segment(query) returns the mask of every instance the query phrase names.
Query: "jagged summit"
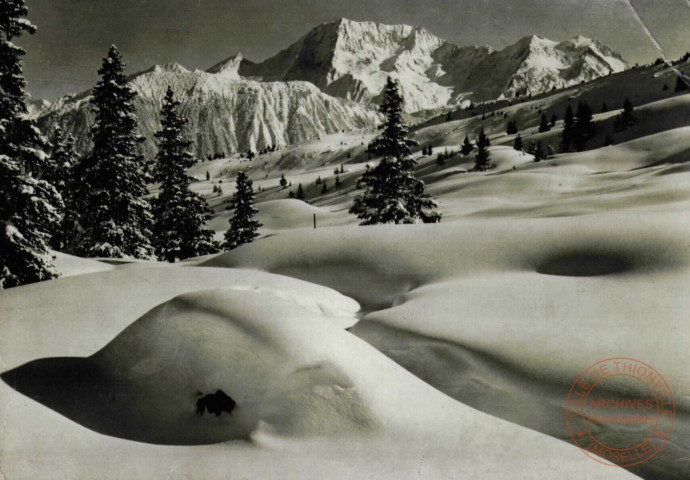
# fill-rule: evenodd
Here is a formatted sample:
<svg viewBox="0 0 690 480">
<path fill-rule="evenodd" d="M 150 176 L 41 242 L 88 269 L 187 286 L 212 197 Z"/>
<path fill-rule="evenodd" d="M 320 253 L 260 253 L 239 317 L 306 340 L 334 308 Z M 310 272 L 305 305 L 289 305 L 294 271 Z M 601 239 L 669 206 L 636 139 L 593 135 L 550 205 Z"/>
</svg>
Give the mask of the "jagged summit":
<svg viewBox="0 0 690 480">
<path fill-rule="evenodd" d="M 221 74 L 227 76 L 235 77 L 239 79 L 239 69 L 241 65 L 244 60 L 242 53 L 238 52 L 237 54 L 223 61 L 218 63 L 207 70 L 207 73 L 216 74 Z"/>
<path fill-rule="evenodd" d="M 388 75 L 398 79 L 406 99 L 406 108 L 409 112 L 457 105 L 466 99 L 489 100 L 505 96 L 533 94 L 578 83 L 628 68 L 621 56 L 599 42 L 580 35 L 560 43 L 538 35 L 530 35 L 499 51 L 487 46 L 459 46 L 438 37 L 425 28 L 406 25 L 389 25 L 367 21 L 363 22 L 342 18 L 319 25 L 289 47 L 263 62 L 255 63 L 245 60 L 238 69 L 241 76 L 267 81 L 284 80 L 302 80 L 311 82 L 328 94 L 363 102 L 377 102 Z"/>
</svg>

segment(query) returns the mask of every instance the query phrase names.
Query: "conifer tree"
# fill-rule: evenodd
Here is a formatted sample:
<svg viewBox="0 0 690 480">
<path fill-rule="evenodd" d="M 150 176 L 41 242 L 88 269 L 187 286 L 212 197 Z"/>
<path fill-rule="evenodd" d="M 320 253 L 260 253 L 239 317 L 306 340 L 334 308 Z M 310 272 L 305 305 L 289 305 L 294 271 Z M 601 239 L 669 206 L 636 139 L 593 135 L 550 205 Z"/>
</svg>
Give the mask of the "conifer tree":
<svg viewBox="0 0 690 480">
<path fill-rule="evenodd" d="M 133 101 L 135 94 L 127 83 L 122 60 L 116 46 L 111 46 L 98 72 L 101 78 L 92 92 L 92 101 L 95 113 L 95 122 L 91 129 L 93 150 L 82 160 L 84 175 L 80 182 L 84 208 L 80 220 L 83 231 L 77 247 L 77 254 L 88 257 L 133 258 L 153 259 L 153 249 L 150 240 L 153 221 L 149 204 L 143 197 L 147 192 L 142 156 L 138 150 L 138 145 L 142 140 L 137 134 L 138 121 L 134 109 Z"/>
<path fill-rule="evenodd" d="M 474 148 L 467 135 L 466 134 L 463 144 L 461 148 L 461 151 L 462 155 L 466 156 L 470 154 Z"/>
<path fill-rule="evenodd" d="M 556 123 L 558 118 L 556 114 L 554 113 L 551 118 L 550 123 L 550 125 L 552 128 L 555 127 Z"/>
<path fill-rule="evenodd" d="M 362 225 L 393 223 L 413 223 L 420 220 L 426 223 L 440 222 L 440 215 L 433 210 L 437 205 L 424 190 L 424 183 L 415 178 L 414 171 L 417 162 L 411 157 L 412 149 L 418 143 L 408 138 L 408 129 L 403 120 L 403 98 L 396 82 L 388 78 L 384 93 L 384 101 L 379 109 L 386 119 L 382 127 L 383 132 L 369 147 L 369 151 L 382 157 L 378 165 L 364 174 L 361 179 L 368 187 L 363 195 L 356 197 L 350 212 L 362 220 Z"/>
<path fill-rule="evenodd" d="M 233 211 L 233 216 L 230 220 L 230 226 L 225 235 L 225 241 L 223 247 L 227 250 L 232 250 L 244 244 L 253 242 L 259 235 L 258 230 L 263 224 L 253 219 L 258 211 L 254 206 L 254 198 L 253 183 L 245 171 L 239 171 L 236 181 L 236 189 L 230 202 L 230 207 Z"/>
<path fill-rule="evenodd" d="M 561 141 L 559 147 L 559 152 L 570 152 L 575 150 L 576 138 L 576 130 L 574 113 L 571 105 L 568 105 L 565 112 L 564 119 L 564 127 L 561 136 Z"/>
<path fill-rule="evenodd" d="M 683 79 L 681 75 L 678 75 L 676 79 L 675 92 L 680 93 L 678 92 L 683 92 L 688 90 L 688 83 L 685 82 L 687 81 Z"/>
<path fill-rule="evenodd" d="M 71 252 L 74 247 L 74 241 L 78 234 L 78 215 L 79 209 L 75 193 L 78 189 L 77 185 L 78 180 L 75 176 L 76 167 L 79 163 L 79 158 L 76 151 L 74 138 L 70 135 L 65 139 L 61 129 L 58 125 L 54 131 L 51 142 L 52 148 L 48 170 L 50 176 L 56 188 L 61 195 L 65 204 L 64 216 L 58 228 L 51 239 L 51 248 L 63 252 Z"/>
<path fill-rule="evenodd" d="M 624 102 L 624 105 L 622 113 L 622 119 L 623 123 L 627 126 L 631 126 L 635 124 L 636 118 L 634 112 L 634 108 L 631 101 L 627 97 Z"/>
<path fill-rule="evenodd" d="M 513 148 L 518 151 L 522 151 L 523 149 L 523 142 L 522 137 L 518 134 L 515 138 Z"/>
<path fill-rule="evenodd" d="M 506 131 L 506 135 L 507 133 L 509 135 L 518 133 L 517 121 L 509 121 L 508 124 Z"/>
<path fill-rule="evenodd" d="M 540 133 L 549 132 L 551 128 L 548 123 L 547 118 L 545 114 L 542 114 L 540 122 L 539 131 Z"/>
<path fill-rule="evenodd" d="M 281 178 L 279 182 L 279 183 L 283 190 L 284 189 L 287 187 L 288 183 L 284 175 L 285 174 L 281 174 Z"/>
<path fill-rule="evenodd" d="M 61 220 L 63 204 L 59 193 L 47 180 L 47 157 L 43 150 L 46 143 L 33 122 L 27 118 L 26 93 L 21 58 L 26 52 L 11 41 L 25 33 L 34 33 L 36 28 L 24 18 L 29 12 L 23 0 L 4 0 L 0 6 L 0 185 L 2 189 L 0 196 L 0 289 L 13 287 L 57 277 L 59 273 L 54 266 L 47 244 L 51 235 L 58 227 Z"/>
<path fill-rule="evenodd" d="M 218 247 L 213 240 L 213 232 L 203 227 L 212 218 L 211 211 L 205 200 L 188 188 L 196 180 L 185 171 L 197 163 L 189 149 L 192 142 L 184 138 L 184 132 L 187 122 L 179 113 L 180 103 L 175 99 L 172 89 L 168 87 L 161 111 L 161 130 L 155 134 L 159 148 L 154 169 L 154 181 L 160 182 L 160 193 L 153 203 L 154 224 L 153 231 L 153 243 L 157 257 L 172 263 L 179 260 L 218 252 Z"/>
<path fill-rule="evenodd" d="M 592 110 L 586 102 L 579 102 L 577 110 L 575 136 L 575 148 L 577 151 L 581 151 L 585 150 L 588 140 L 594 136 L 596 130 L 592 121 L 593 117 Z"/>
<path fill-rule="evenodd" d="M 305 194 L 301 182 L 298 186 L 297 192 L 295 198 L 297 198 L 299 200 L 304 200 L 306 199 L 306 195 Z"/>
<path fill-rule="evenodd" d="M 534 151 L 534 160 L 535 162 L 539 162 L 542 160 L 546 158 L 546 153 L 545 155 L 544 147 L 541 141 L 537 141 Z"/>
<path fill-rule="evenodd" d="M 473 171 L 479 172 L 483 172 L 488 170 L 490 166 L 489 164 L 490 156 L 488 149 L 490 142 L 488 138 L 485 134 L 483 128 L 478 136 L 477 143 L 477 153 L 475 159 L 475 163 Z"/>
</svg>

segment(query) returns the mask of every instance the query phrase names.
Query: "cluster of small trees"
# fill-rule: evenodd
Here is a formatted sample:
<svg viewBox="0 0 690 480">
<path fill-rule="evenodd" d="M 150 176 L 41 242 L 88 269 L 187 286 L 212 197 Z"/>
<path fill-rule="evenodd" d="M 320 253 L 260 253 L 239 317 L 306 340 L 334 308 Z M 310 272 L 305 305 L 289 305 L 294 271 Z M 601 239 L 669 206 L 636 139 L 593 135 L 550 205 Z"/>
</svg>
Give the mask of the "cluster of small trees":
<svg viewBox="0 0 690 480">
<path fill-rule="evenodd" d="M 512 135 L 518 133 L 518 126 L 516 121 L 515 120 L 511 120 L 510 122 L 509 120 L 506 130 L 506 134 L 508 135 Z"/>
<path fill-rule="evenodd" d="M 568 152 L 581 151 L 585 150 L 587 142 L 593 137 L 596 132 L 596 127 L 592 121 L 593 117 L 593 113 L 591 107 L 585 102 L 580 102 L 577 107 L 577 113 L 574 113 L 572 106 L 568 105 L 565 112 L 564 119 L 564 124 L 559 147 L 559 152 Z"/>
<path fill-rule="evenodd" d="M 432 156 L 433 154 L 433 147 L 432 145 L 428 145 L 428 146 L 423 147 L 422 151 L 422 155 L 427 156 Z"/>
<path fill-rule="evenodd" d="M 277 150 L 277 146 L 276 145 L 272 145 L 264 148 L 259 151 L 259 155 L 263 155 L 269 153 L 274 152 Z"/>
<path fill-rule="evenodd" d="M 206 158 L 208 161 L 220 159 L 224 158 L 227 156 L 225 152 L 217 152 L 213 154 L 209 154 Z"/>
<path fill-rule="evenodd" d="M 547 159 L 556 153 L 553 148 L 550 144 L 546 145 L 540 140 L 536 142 L 531 141 L 528 147 L 528 153 L 534 156 L 534 161 L 537 162 Z"/>
<path fill-rule="evenodd" d="M 447 148 L 444 152 L 440 152 L 437 156 L 436 162 L 437 166 L 443 166 L 446 164 L 446 160 L 451 159 L 454 155 L 455 157 L 456 152 L 451 150 L 451 152 Z"/>
</svg>

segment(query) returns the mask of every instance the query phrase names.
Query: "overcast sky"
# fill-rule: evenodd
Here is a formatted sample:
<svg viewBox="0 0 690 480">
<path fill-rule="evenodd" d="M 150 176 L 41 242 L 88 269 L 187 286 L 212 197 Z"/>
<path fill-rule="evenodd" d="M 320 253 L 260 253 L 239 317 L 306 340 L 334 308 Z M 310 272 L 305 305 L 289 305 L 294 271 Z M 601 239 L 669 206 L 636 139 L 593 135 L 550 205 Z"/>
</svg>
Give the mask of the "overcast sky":
<svg viewBox="0 0 690 480">
<path fill-rule="evenodd" d="M 159 64 L 177 61 L 188 68 L 205 68 L 239 51 L 251 60 L 261 60 L 288 46 L 316 25 L 343 17 L 394 24 L 399 23 L 423 26 L 439 36 L 461 45 L 488 44 L 500 49 L 526 35 L 536 34 L 560 41 L 578 34 L 598 38 L 632 62 L 647 62 L 659 56 L 635 18 L 625 0 L 183 0 L 26 0 L 30 10 L 29 18 L 38 26 L 38 34 L 24 37 L 18 42 L 28 50 L 24 69 L 33 97 L 53 99 L 65 93 L 86 90 L 95 84 L 100 61 L 113 42 L 120 48 L 131 73 Z M 631 0 L 647 25 L 671 58 L 676 58 L 690 49 L 690 2 L 686 0 Z"/>
</svg>

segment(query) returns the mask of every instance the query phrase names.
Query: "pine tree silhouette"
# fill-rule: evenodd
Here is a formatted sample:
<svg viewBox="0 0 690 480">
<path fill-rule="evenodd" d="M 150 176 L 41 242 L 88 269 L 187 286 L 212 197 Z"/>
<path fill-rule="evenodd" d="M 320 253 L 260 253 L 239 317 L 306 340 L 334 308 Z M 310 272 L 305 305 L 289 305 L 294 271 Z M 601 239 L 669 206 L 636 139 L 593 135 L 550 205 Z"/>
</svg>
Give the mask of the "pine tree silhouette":
<svg viewBox="0 0 690 480">
<path fill-rule="evenodd" d="M 230 202 L 230 208 L 234 210 L 234 214 L 230 221 L 230 226 L 225 235 L 225 242 L 223 246 L 226 250 L 231 250 L 244 244 L 253 242 L 255 238 L 259 236 L 258 229 L 263 225 L 253 218 L 258 212 L 253 204 L 254 198 L 253 183 L 245 171 L 239 171 L 236 181 L 236 190 Z"/>
</svg>

